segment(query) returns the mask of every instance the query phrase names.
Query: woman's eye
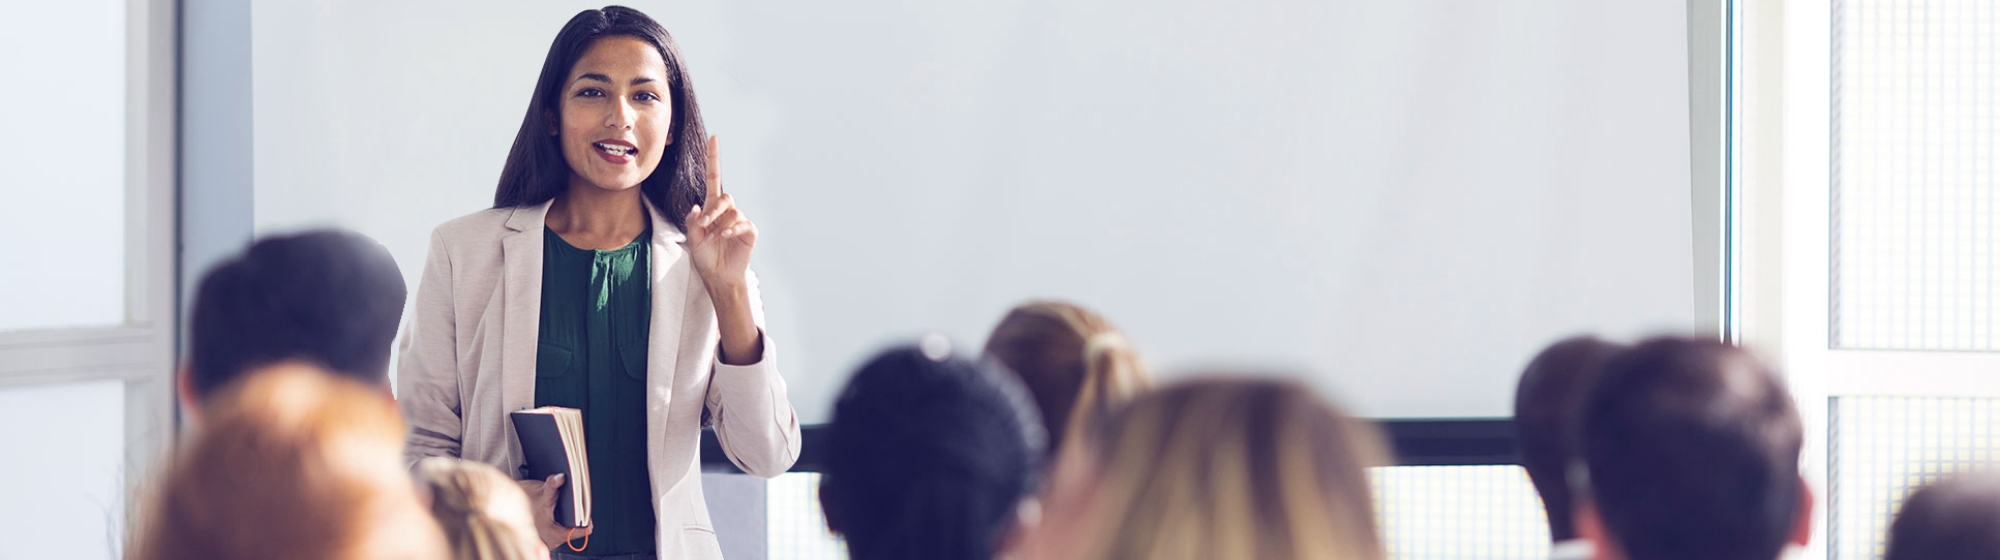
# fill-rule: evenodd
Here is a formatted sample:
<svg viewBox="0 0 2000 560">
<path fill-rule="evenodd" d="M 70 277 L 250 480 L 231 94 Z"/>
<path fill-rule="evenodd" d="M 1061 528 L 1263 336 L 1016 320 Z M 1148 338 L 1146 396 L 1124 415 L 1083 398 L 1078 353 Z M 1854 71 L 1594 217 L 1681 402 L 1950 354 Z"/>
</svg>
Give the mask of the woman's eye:
<svg viewBox="0 0 2000 560">
<path fill-rule="evenodd" d="M 576 93 L 577 97 L 587 97 L 592 98 L 597 97 L 601 97 L 605 94 L 600 89 L 594 88 L 586 88 Z"/>
<path fill-rule="evenodd" d="M 642 92 L 635 95 L 635 98 L 641 101 L 656 101 L 660 99 L 658 95 L 651 92 Z"/>
</svg>

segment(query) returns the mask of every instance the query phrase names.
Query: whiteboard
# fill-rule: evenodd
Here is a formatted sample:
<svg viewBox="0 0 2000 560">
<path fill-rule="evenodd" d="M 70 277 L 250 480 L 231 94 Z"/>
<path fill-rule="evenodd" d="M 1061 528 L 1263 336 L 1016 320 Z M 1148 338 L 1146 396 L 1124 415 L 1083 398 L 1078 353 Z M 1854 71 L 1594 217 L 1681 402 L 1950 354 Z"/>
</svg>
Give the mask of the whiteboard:
<svg viewBox="0 0 2000 560">
<path fill-rule="evenodd" d="M 941 3 L 758 1 L 633 2 L 677 34 L 712 132 L 722 135 L 725 184 L 763 231 L 755 263 L 792 399 L 807 422 L 822 421 L 847 374 L 878 347 L 936 330 L 974 348 L 1009 305 L 1035 296 L 1074 300 L 1105 312 L 1170 376 L 1215 369 L 1271 371 L 1303 378 L 1365 415 L 1388 417 L 1506 416 L 1517 371 L 1544 343 L 1585 330 L 1618 336 L 1694 326 L 1685 8 L 1680 2 L 1516 1 L 1017 1 Z M 332 223 L 355 228 L 388 244 L 414 287 L 431 227 L 486 206 L 550 40 L 571 14 L 593 5 L 504 0 L 467 10 L 458 2 L 255 3 L 253 17 L 255 223 L 261 232 Z"/>
</svg>

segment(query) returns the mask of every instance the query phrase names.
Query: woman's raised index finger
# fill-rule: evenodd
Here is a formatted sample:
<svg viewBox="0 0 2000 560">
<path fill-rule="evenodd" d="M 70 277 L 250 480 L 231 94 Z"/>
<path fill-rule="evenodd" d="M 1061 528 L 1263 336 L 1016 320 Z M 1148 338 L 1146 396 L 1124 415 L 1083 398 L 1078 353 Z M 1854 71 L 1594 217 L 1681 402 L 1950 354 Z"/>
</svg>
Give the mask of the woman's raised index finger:
<svg viewBox="0 0 2000 560">
<path fill-rule="evenodd" d="M 706 162 L 706 195 L 704 200 L 714 201 L 721 193 L 720 184 L 718 142 L 716 135 L 712 135 L 707 139 Z"/>
</svg>

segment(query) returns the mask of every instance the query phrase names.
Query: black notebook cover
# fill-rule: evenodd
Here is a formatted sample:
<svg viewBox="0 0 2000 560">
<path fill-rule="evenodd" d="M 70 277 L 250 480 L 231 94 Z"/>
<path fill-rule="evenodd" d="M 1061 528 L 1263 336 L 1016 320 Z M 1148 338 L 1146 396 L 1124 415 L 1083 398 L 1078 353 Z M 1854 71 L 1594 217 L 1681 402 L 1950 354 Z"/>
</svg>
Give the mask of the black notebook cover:
<svg viewBox="0 0 2000 560">
<path fill-rule="evenodd" d="M 579 497 L 575 495 L 577 477 L 572 470 L 556 418 L 549 414 L 523 413 L 510 413 L 520 441 L 527 471 L 527 478 L 533 480 L 544 480 L 556 474 L 567 475 L 555 501 L 554 520 L 565 527 L 584 527 L 588 520 L 578 523 L 575 510 Z"/>
</svg>

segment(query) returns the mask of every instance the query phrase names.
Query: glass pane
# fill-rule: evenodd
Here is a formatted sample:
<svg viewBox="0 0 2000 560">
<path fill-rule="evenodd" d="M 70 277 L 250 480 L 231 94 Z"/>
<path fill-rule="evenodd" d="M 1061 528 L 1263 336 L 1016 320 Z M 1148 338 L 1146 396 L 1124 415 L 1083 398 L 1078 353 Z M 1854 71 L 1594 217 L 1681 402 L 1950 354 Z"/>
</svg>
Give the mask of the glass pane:
<svg viewBox="0 0 2000 560">
<path fill-rule="evenodd" d="M 768 532 L 769 543 L 768 558 L 775 560 L 843 560 L 848 556 L 841 540 L 827 529 L 818 498 L 819 473 L 786 473 L 771 480 L 767 489 L 769 523 Z"/>
<path fill-rule="evenodd" d="M 1978 0 L 1916 2 L 1892 0 L 1837 0 L 1834 4 L 1831 318 L 1833 345 L 1840 348 L 1985 351 L 2000 349 L 1995 292 L 2000 286 L 1996 244 L 2000 211 L 1994 200 L 1995 157 L 2000 145 L 1995 82 L 2000 73 L 1999 4 Z"/>
<path fill-rule="evenodd" d="M 8 450 L 8 460 L 0 461 L 0 480 L 13 481 L 0 487 L 0 526 L 8 527 L 6 534 L 21 537 L 9 539 L 7 558 L 52 558 L 109 559 L 121 557 L 124 514 L 125 386 L 116 380 L 0 389 L 0 426 L 0 449 Z"/>
<path fill-rule="evenodd" d="M 1540 500 L 1524 470 L 1516 466 L 1415 466 L 1371 469 L 1371 481 L 1377 500 L 1377 512 L 1390 557 L 1397 560 L 1448 558 L 1546 560 L 1550 551 L 1548 528 Z"/>
<path fill-rule="evenodd" d="M 0 107 L 7 107 L 4 134 L 0 134 L 0 168 L 7 171 L 0 192 L 11 208 L 0 226 L 0 331 L 122 324 L 125 318 L 125 193 L 126 13 L 124 0 L 79 0 L 72 2 L 9 2 L 0 7 L 0 75 L 19 77 L 19 84 L 0 89 Z"/>
<path fill-rule="evenodd" d="M 1835 560 L 1873 560 L 1883 555 L 1885 531 L 1894 512 L 1910 491 L 1941 476 L 1989 464 L 2000 455 L 2000 406 L 2000 399 L 1933 397 L 1840 397 L 1833 399 L 1829 474 L 1832 498 L 1829 508 L 1829 531 Z"/>
</svg>

